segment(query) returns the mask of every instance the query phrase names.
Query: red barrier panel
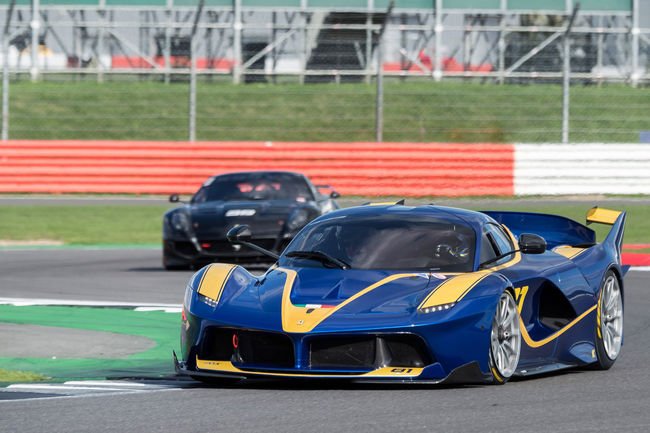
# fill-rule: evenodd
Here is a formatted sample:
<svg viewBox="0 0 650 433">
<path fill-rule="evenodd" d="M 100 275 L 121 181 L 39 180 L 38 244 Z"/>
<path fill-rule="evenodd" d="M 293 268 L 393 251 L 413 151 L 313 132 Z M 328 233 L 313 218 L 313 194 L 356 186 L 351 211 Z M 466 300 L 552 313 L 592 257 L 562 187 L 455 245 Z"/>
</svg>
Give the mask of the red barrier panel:
<svg viewBox="0 0 650 433">
<path fill-rule="evenodd" d="M 158 194 L 194 192 L 208 176 L 228 172 L 244 170 L 286 170 L 303 172 L 316 183 L 332 184 L 339 192 L 347 195 L 444 196 L 475 196 L 479 195 L 508 196 L 513 194 L 514 146 L 505 144 L 425 143 L 217 142 L 197 142 L 65 141 L 24 140 L 0 143 L 0 192 L 93 193 L 141 193 Z"/>
</svg>

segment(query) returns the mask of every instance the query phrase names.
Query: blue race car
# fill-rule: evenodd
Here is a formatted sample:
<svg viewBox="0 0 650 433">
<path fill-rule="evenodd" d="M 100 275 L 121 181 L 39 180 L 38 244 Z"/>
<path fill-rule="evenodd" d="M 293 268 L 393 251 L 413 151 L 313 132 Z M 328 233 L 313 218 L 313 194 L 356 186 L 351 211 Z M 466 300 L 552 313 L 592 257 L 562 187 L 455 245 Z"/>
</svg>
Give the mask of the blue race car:
<svg viewBox="0 0 650 433">
<path fill-rule="evenodd" d="M 621 265 L 621 249 L 626 213 L 593 207 L 587 214 L 587 221 L 612 225 L 603 243 L 597 243 L 594 230 L 562 216 L 513 212 L 479 212 L 431 205 L 412 207 L 400 203 L 352 207 L 323 215 L 305 226 L 279 256 L 250 242 L 252 234 L 247 226 L 234 227 L 228 234 L 229 240 L 270 255 L 277 262 L 259 278 L 237 265 L 212 264 L 196 272 L 187 286 L 182 314 L 181 359 L 174 355 L 177 372 L 205 381 L 264 377 L 443 383 L 504 383 L 513 376 L 528 376 L 576 366 L 610 369 L 619 355 L 623 341 L 623 278 L 627 269 Z"/>
</svg>

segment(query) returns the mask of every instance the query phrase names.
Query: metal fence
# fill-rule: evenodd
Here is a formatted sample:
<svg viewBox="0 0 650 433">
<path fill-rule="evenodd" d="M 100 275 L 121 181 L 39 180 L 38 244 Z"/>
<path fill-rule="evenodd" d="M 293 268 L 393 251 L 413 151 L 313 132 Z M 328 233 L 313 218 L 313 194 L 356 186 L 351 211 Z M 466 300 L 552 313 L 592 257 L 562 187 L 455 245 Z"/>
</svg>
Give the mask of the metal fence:
<svg viewBox="0 0 650 433">
<path fill-rule="evenodd" d="M 5 23 L 3 41 L 3 138 L 88 138 L 179 140 L 442 141 L 548 142 L 553 141 L 637 141 L 646 139 L 649 108 L 650 0 L 585 0 L 565 39 L 574 4 L 570 1 L 524 2 L 499 0 L 482 2 L 484 9 L 469 9 L 473 0 L 398 1 L 394 11 L 387 13 L 387 1 L 328 2 L 250 1 L 165 2 L 126 6 L 113 1 L 48 2 L 2 2 L 0 18 Z M 564 78 L 573 86 L 570 93 L 561 87 Z"/>
</svg>

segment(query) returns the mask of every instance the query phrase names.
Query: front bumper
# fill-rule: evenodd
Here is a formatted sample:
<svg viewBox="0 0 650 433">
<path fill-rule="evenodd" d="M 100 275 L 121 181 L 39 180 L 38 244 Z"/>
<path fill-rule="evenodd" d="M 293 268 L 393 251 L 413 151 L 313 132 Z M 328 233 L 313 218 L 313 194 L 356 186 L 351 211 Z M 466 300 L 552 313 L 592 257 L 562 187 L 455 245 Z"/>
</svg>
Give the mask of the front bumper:
<svg viewBox="0 0 650 433">
<path fill-rule="evenodd" d="M 362 383 L 384 383 L 388 382 L 399 383 L 444 384 L 487 384 L 493 382 L 492 376 L 482 373 L 479 365 L 476 361 L 465 364 L 453 370 L 446 376 L 440 379 L 434 379 L 423 377 L 425 368 L 417 368 L 383 367 L 368 372 L 355 374 L 346 374 L 331 372 L 310 372 L 290 370 L 286 371 L 278 370 L 274 371 L 245 369 L 235 366 L 231 361 L 206 361 L 196 358 L 196 368 L 189 368 L 184 361 L 179 361 L 175 353 L 173 355 L 176 374 L 183 376 L 213 378 L 223 378 L 244 380 L 255 379 L 313 380 L 338 380 Z M 432 370 L 439 366 L 434 364 L 426 367 Z"/>
</svg>

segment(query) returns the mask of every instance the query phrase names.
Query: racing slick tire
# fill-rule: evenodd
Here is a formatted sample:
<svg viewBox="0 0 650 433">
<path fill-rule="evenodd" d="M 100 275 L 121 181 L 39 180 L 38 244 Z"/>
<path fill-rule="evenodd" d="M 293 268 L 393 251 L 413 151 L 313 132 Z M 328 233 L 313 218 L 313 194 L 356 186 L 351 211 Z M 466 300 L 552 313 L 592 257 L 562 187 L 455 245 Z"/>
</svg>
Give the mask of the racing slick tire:
<svg viewBox="0 0 650 433">
<path fill-rule="evenodd" d="M 519 313 L 516 303 L 512 295 L 508 290 L 501 294 L 493 317 L 490 338 L 489 363 L 490 369 L 494 384 L 505 384 L 515 372 L 519 361 L 521 346 L 521 337 Z"/>
<path fill-rule="evenodd" d="M 595 351 L 597 360 L 592 366 L 595 370 L 608 370 L 613 366 L 620 353 L 623 337 L 623 297 L 618 278 L 610 269 L 606 274 L 601 285 L 598 302 L 596 325 Z"/>
</svg>

